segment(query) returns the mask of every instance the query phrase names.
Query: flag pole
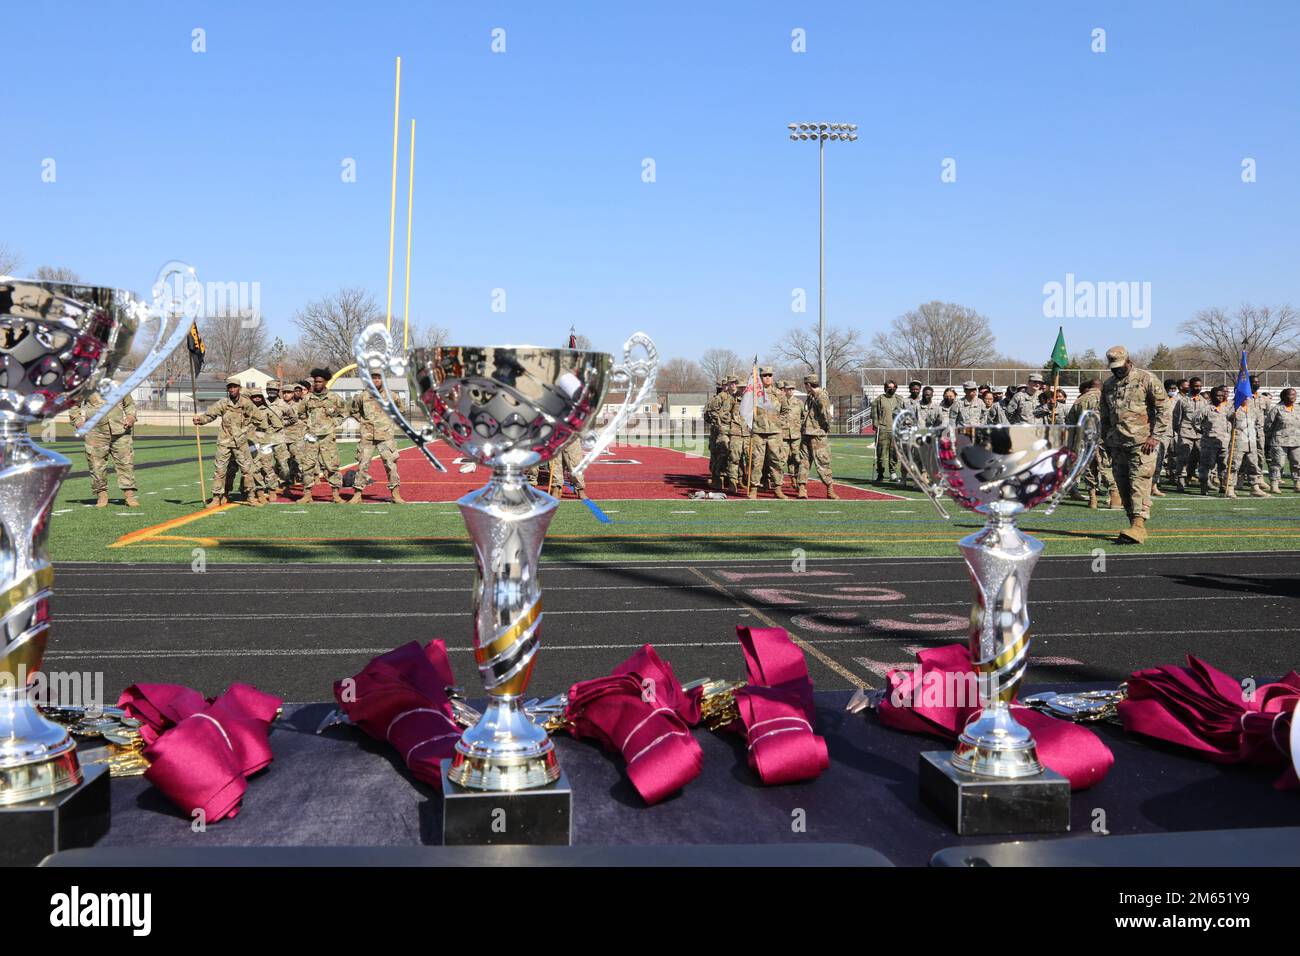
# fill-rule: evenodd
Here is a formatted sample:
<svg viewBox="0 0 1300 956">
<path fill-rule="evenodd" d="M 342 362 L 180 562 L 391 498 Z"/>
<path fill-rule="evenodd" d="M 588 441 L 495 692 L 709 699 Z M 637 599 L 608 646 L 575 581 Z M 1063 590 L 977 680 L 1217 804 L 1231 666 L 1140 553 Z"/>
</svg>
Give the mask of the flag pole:
<svg viewBox="0 0 1300 956">
<path fill-rule="evenodd" d="M 387 303 L 386 308 L 386 326 L 391 332 L 392 318 L 392 294 L 394 263 L 394 250 L 396 203 L 400 102 L 400 77 L 401 59 L 399 55 L 396 59 L 396 72 L 394 106 L 390 214 L 390 226 L 388 256 Z"/>
<path fill-rule="evenodd" d="M 1226 498 L 1228 490 L 1233 486 L 1233 458 L 1235 450 L 1235 440 L 1237 432 L 1235 420 L 1231 426 L 1230 437 L 1230 441 L 1226 465 L 1226 473 L 1224 487 L 1221 492 Z M 1236 410 L 1234 408 L 1234 420 Z"/>
<path fill-rule="evenodd" d="M 1051 416 L 1051 424 L 1056 425 L 1058 407 L 1057 396 L 1059 388 L 1060 374 L 1060 370 L 1058 366 L 1053 365 L 1054 372 L 1053 385 L 1053 390 L 1051 404 L 1052 413 Z"/>
<path fill-rule="evenodd" d="M 196 440 L 197 457 L 199 474 L 199 481 L 201 489 L 201 499 L 206 508 L 208 502 L 204 478 L 201 439 L 199 425 L 195 423 L 194 427 Z M 197 398 L 196 383 L 192 358 L 190 364 L 191 390 L 195 417 L 200 414 Z"/>
</svg>

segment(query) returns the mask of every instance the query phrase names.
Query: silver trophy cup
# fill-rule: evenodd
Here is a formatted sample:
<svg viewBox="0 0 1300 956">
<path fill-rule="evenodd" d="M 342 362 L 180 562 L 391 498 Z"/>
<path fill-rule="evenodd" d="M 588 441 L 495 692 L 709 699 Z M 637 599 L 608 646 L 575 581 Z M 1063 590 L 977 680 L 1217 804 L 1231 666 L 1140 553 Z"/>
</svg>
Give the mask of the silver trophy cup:
<svg viewBox="0 0 1300 956">
<path fill-rule="evenodd" d="M 158 336 L 149 355 L 126 381 L 115 387 L 111 377 L 125 359 L 149 310 L 129 292 L 110 288 L 0 277 L 0 626 L 0 806 L 54 795 L 77 785 L 83 779 L 73 740 L 64 728 L 42 716 L 31 693 L 50 636 L 53 569 L 46 550 L 51 508 L 70 461 L 31 442 L 28 426 L 55 417 L 98 390 L 105 401 L 77 433 L 84 436 L 181 342 L 188 327 L 180 321 L 170 337 L 164 338 L 165 322 L 158 318 Z"/>
<path fill-rule="evenodd" d="M 449 775 L 453 783 L 472 790 L 513 791 L 541 787 L 558 779 L 560 772 L 551 740 L 525 713 L 522 700 L 540 647 L 542 605 L 538 563 L 544 536 L 559 502 L 527 481 L 524 470 L 554 457 L 571 440 L 580 440 L 585 454 L 574 470 L 581 474 L 614 439 L 618 430 L 652 393 L 658 356 L 653 342 L 640 332 L 628 339 L 620 365 L 607 353 L 529 346 L 415 348 L 401 355 L 383 324 L 369 325 L 355 340 L 355 355 L 361 376 L 390 415 L 438 469 L 443 468 L 426 445 L 439 436 L 460 453 L 493 469 L 487 485 L 457 501 L 474 547 L 478 572 L 473 596 L 475 658 L 490 701 L 481 718 L 458 742 Z M 407 378 L 413 395 L 428 412 L 432 427 L 416 431 L 387 395 L 376 392 L 369 377 L 372 372 Z M 611 386 L 624 391 L 623 403 L 598 433 L 591 428 Z"/>
<path fill-rule="evenodd" d="M 976 602 L 970 614 L 969 647 L 975 669 L 982 713 L 965 728 L 950 759 L 956 769 L 982 777 L 1007 778 L 1031 777 L 1044 771 L 1031 735 L 1013 716 L 1011 705 L 1027 666 L 1030 641 L 1028 579 L 1044 545 L 1017 528 L 1016 517 L 1047 501 L 1049 515 L 1075 482 L 1096 449 L 1099 422 L 1095 412 L 1085 411 L 1077 425 L 996 425 L 959 428 L 951 424 L 921 429 L 914 412 L 904 409 L 894 418 L 893 432 L 904 468 L 947 517 L 939 498 L 945 492 L 961 506 L 986 516 L 986 526 L 958 542 L 976 589 Z"/>
</svg>

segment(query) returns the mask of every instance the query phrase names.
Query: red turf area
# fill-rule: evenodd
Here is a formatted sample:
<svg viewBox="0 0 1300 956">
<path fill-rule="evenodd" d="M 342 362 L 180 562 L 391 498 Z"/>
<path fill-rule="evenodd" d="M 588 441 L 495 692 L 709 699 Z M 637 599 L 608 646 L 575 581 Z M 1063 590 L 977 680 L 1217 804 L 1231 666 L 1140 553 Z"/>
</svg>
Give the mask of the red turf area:
<svg viewBox="0 0 1300 956">
<path fill-rule="evenodd" d="M 664 448 L 620 445 L 607 452 L 586 471 L 586 495 L 596 501 L 627 499 L 685 499 L 694 490 L 708 490 L 708 459 Z M 457 453 L 441 442 L 431 449 L 448 469 L 446 474 L 437 473 L 415 447 L 404 449 L 398 457 L 402 496 L 410 502 L 449 502 L 485 485 L 489 470 L 482 466 L 467 474 L 460 473 Z M 370 466 L 371 483 L 364 493 L 363 500 L 387 501 L 388 491 L 382 461 L 375 459 Z M 845 500 L 890 500 L 898 497 L 837 483 L 836 492 Z M 809 498 L 825 500 L 825 486 L 815 479 L 808 484 Z M 328 486 L 322 482 L 315 485 L 313 497 L 317 500 L 329 500 Z M 339 448 L 345 461 L 356 446 L 343 445 Z M 759 499 L 774 498 L 771 491 L 760 490 Z M 787 481 L 785 492 L 793 498 L 792 482 Z M 352 490 L 345 488 L 342 495 L 349 497 Z"/>
</svg>

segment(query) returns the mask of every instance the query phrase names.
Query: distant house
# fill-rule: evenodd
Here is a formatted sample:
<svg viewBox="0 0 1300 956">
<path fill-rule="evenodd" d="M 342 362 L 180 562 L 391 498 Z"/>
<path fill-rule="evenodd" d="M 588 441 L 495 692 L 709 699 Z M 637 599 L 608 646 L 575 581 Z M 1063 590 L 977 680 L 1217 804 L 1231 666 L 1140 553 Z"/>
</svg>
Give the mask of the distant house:
<svg viewBox="0 0 1300 956">
<path fill-rule="evenodd" d="M 665 414 L 672 420 L 683 418 L 700 418 L 710 397 L 704 393 L 669 393 L 664 401 Z"/>
</svg>

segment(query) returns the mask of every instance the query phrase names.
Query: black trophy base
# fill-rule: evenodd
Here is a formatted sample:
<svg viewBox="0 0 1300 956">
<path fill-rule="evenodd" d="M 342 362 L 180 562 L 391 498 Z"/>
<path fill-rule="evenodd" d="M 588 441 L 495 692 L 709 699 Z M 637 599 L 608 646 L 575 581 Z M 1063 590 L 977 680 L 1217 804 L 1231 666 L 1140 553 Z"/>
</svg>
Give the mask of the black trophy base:
<svg viewBox="0 0 1300 956">
<path fill-rule="evenodd" d="M 959 835 L 970 835 L 1068 832 L 1070 825 L 1070 784 L 1067 778 L 1047 768 L 1035 776 L 1010 779 L 977 776 L 958 769 L 950 763 L 950 751 L 932 751 L 920 753 L 919 770 L 922 801 L 947 821 Z"/>
<path fill-rule="evenodd" d="M 110 774 L 105 764 L 82 764 L 83 781 L 78 785 L 53 796 L 0 807 L 0 866 L 32 866 L 54 852 L 93 846 L 110 829 Z"/>
<path fill-rule="evenodd" d="M 469 790 L 449 781 L 450 759 L 442 760 L 443 823 L 442 834 L 444 846 L 520 845 L 537 846 L 567 846 L 572 844 L 572 791 L 563 769 L 557 781 L 542 787 L 514 792 Z"/>
</svg>

